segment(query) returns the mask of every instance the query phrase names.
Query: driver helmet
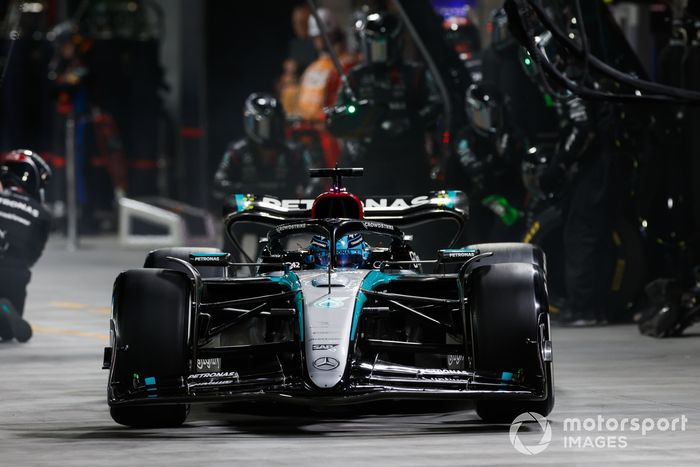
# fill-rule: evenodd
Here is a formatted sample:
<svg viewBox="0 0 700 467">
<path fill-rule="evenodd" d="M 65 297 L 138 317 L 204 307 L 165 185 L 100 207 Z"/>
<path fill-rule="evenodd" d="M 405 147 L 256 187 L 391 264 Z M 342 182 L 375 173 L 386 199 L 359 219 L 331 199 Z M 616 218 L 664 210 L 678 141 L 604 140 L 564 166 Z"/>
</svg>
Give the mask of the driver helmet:
<svg viewBox="0 0 700 467">
<path fill-rule="evenodd" d="M 270 147 L 276 147 L 280 145 L 284 142 L 284 114 L 281 105 L 275 97 L 269 94 L 263 93 L 253 93 L 246 99 L 243 112 L 244 122 L 244 129 L 248 137 L 254 142 L 263 146 Z"/>
<path fill-rule="evenodd" d="M 381 12 L 371 12 L 365 17 L 357 21 L 355 25 L 356 30 L 359 34 L 363 54 L 367 63 L 389 63 L 399 58 L 401 46 L 400 41 L 400 36 L 402 31 L 402 27 L 401 23 L 397 17 L 389 13 Z"/>
<path fill-rule="evenodd" d="M 36 153 L 30 150 L 19 149 L 0 156 L 0 183 L 5 188 L 25 194 L 38 201 L 44 202 L 44 190 L 50 180 L 52 173 L 50 168 L 46 162 Z"/>
<path fill-rule="evenodd" d="M 335 266 L 341 268 L 360 268 L 369 257 L 369 245 L 365 242 L 361 233 L 347 234 L 336 241 L 336 262 Z M 312 259 L 316 269 L 324 269 L 328 267 L 330 252 L 329 250 L 330 242 L 325 236 L 314 235 L 309 248 L 310 259 Z"/>
</svg>

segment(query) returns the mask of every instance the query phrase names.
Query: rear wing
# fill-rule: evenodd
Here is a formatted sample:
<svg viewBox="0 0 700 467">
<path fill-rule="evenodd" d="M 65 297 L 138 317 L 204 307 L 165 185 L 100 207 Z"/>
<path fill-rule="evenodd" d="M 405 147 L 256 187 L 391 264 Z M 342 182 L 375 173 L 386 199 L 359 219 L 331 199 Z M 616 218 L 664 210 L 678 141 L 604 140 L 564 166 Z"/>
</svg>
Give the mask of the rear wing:
<svg viewBox="0 0 700 467">
<path fill-rule="evenodd" d="M 424 239 L 418 249 L 425 251 L 435 249 L 435 242 L 431 242 L 429 237 L 445 237 L 441 242 L 448 248 L 454 246 L 462 236 L 468 214 L 468 203 L 466 195 L 460 191 L 435 191 L 421 196 L 398 196 L 368 197 L 362 200 L 364 207 L 364 220 L 386 223 L 399 228 L 419 228 L 431 223 L 450 222 L 455 226 L 454 233 L 450 230 L 446 232 L 441 228 L 428 230 L 428 235 L 421 235 Z M 224 209 L 225 232 L 235 249 L 242 253 L 246 261 L 253 261 L 254 252 L 252 244 L 244 248 L 241 239 L 241 229 L 246 230 L 251 225 L 267 229 L 293 222 L 311 219 L 314 199 L 281 199 L 273 196 L 249 194 L 235 194 L 228 199 Z M 267 232 L 258 231 L 258 238 L 262 238 Z"/>
<path fill-rule="evenodd" d="M 466 195 L 460 191 L 434 191 L 422 196 L 396 196 L 368 197 L 363 200 L 365 219 L 388 223 L 400 227 L 410 226 L 436 219 L 452 219 L 463 225 L 468 215 L 468 203 Z M 273 196 L 250 194 L 235 194 L 227 200 L 223 213 L 226 225 L 236 218 L 246 218 L 249 222 L 258 217 L 264 225 L 276 225 L 297 220 L 310 218 L 314 199 L 281 199 Z"/>
</svg>

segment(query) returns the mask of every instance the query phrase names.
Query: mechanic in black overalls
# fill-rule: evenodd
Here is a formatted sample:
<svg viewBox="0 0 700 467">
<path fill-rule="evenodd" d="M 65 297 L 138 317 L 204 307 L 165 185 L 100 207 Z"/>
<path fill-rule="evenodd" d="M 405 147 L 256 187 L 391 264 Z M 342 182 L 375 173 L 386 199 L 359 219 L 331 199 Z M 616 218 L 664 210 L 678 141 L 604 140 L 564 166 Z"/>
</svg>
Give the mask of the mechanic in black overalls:
<svg viewBox="0 0 700 467">
<path fill-rule="evenodd" d="M 50 215 L 42 204 L 44 189 L 50 178 L 51 171 L 47 164 L 37 154 L 27 150 L 17 150 L 0 156 L 0 339 L 5 340 L 15 339 L 24 343 L 32 337 L 32 328 L 23 318 L 27 287 L 31 278 L 31 268 L 41 256 L 48 238 L 50 226 Z"/>
<path fill-rule="evenodd" d="M 503 9 L 494 11 L 491 20 L 491 44 L 481 52 L 481 63 L 482 81 L 495 86 L 500 91 L 505 121 L 507 119 L 510 144 L 517 144 L 526 150 L 530 147 L 555 144 L 558 138 L 559 119 L 552 99 L 542 93 L 540 88 L 526 73 L 522 64 L 522 48 L 510 33 L 507 16 Z"/>
<path fill-rule="evenodd" d="M 305 196 L 309 183 L 309 157 L 302 148 L 285 140 L 284 127 L 285 118 L 280 103 L 270 94 L 254 93 L 247 98 L 244 108 L 244 121 L 245 137 L 229 145 L 215 175 L 213 195 L 217 202 L 226 204 L 234 193 L 252 193 L 295 198 Z"/>
<path fill-rule="evenodd" d="M 330 132 L 339 137 L 347 138 L 344 164 L 365 167 L 364 176 L 358 182 L 360 192 L 367 195 L 383 194 L 392 195 L 408 194 L 424 192 L 430 188 L 429 160 L 426 147 L 426 132 L 440 111 L 439 97 L 425 68 L 418 64 L 404 62 L 401 57 L 400 36 L 402 29 L 401 24 L 395 16 L 384 12 L 372 12 L 355 24 L 361 41 L 364 62 L 351 69 L 347 80 L 356 100 L 351 99 L 346 89 L 340 89 L 336 107 L 329 112 L 327 125 Z"/>
<path fill-rule="evenodd" d="M 556 95 L 552 96 L 559 119 L 559 135 L 554 155 L 540 175 L 539 184 L 543 192 L 553 193 L 561 192 L 565 201 L 564 211 L 565 219 L 563 238 L 565 253 L 565 277 L 567 296 L 566 304 L 559 317 L 559 321 L 570 326 L 591 326 L 605 321 L 610 288 L 613 249 L 611 234 L 615 205 L 611 192 L 611 182 L 612 135 L 615 122 L 612 103 L 584 100 L 565 89 L 553 84 Z M 550 33 L 545 31 L 537 40 L 538 47 L 546 53 L 548 60 L 573 81 L 593 80 L 578 64 L 569 60 L 558 50 Z M 523 57 L 522 64 L 535 83 L 540 83 L 543 95 L 553 92 L 543 85 L 543 77 L 539 74 L 535 63 Z M 604 89 L 606 82 L 588 83 L 591 88 Z"/>
<path fill-rule="evenodd" d="M 524 197 L 520 171 L 522 155 L 527 150 L 523 141 L 513 137 L 513 132 L 509 127 L 501 93 L 495 85 L 483 81 L 469 86 L 466 99 L 466 109 L 469 125 L 456 133 L 453 139 L 453 149 L 448 160 L 445 172 L 445 180 L 448 187 L 460 189 L 466 193 L 470 201 L 470 220 L 467 230 L 468 239 L 470 243 L 501 241 L 514 241 L 519 239 L 517 233 L 521 215 L 516 206 L 520 206 Z"/>
</svg>

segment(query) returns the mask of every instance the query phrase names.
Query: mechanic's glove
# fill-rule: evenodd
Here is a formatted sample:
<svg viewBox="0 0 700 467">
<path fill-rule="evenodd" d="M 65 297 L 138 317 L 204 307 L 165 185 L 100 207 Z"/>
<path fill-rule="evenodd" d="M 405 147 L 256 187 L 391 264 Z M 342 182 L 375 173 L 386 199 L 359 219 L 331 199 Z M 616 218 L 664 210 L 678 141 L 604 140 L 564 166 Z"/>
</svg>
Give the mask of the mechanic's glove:
<svg viewBox="0 0 700 467">
<path fill-rule="evenodd" d="M 510 226 L 516 223 L 523 215 L 514 207 L 513 207 L 505 197 L 498 195 L 491 195 L 486 197 L 482 201 L 482 205 L 494 212 L 505 225 Z"/>
</svg>

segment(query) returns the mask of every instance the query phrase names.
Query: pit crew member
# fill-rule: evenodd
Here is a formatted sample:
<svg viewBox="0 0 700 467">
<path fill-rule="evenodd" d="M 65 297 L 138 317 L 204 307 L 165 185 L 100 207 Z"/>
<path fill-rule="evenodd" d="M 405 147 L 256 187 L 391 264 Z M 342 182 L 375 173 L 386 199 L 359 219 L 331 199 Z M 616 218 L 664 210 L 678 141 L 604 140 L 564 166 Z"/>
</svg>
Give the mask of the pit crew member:
<svg viewBox="0 0 700 467">
<path fill-rule="evenodd" d="M 28 284 L 31 279 L 31 268 L 41 256 L 48 238 L 50 226 L 50 216 L 43 204 L 43 192 L 51 177 L 51 170 L 44 160 L 37 154 L 28 150 L 16 150 L 0 156 L 0 339 L 5 340 L 17 339 L 20 343 L 28 341 L 32 335 L 32 329 L 28 322 L 23 318 Z"/>
</svg>

